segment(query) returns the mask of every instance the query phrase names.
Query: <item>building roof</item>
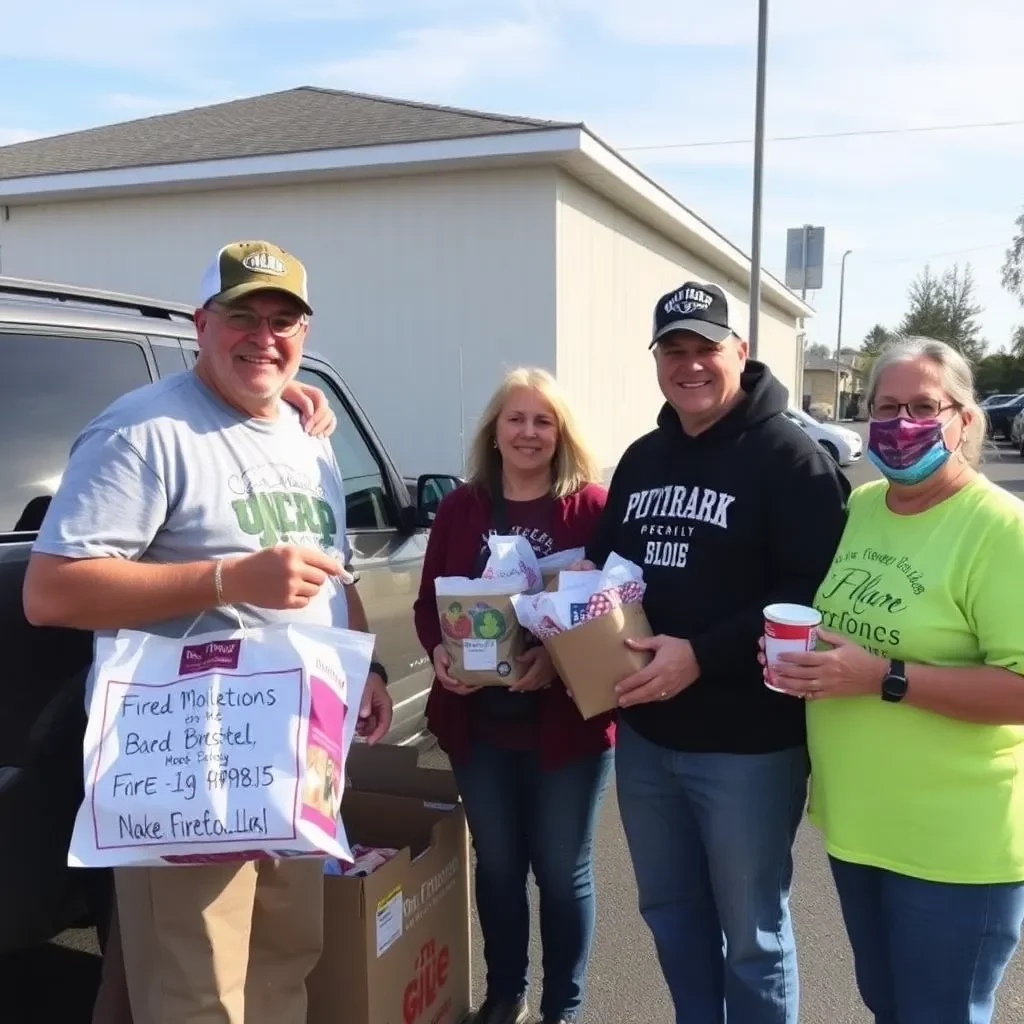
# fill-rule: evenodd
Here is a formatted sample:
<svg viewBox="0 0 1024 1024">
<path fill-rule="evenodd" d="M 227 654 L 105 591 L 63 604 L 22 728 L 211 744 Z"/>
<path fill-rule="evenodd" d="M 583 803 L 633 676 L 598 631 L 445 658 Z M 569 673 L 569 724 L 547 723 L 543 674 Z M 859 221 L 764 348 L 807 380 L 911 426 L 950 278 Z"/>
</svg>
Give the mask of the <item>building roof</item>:
<svg viewBox="0 0 1024 1024">
<path fill-rule="evenodd" d="M 0 148 L 0 180 L 46 175 L 181 163 L 196 161 L 476 137 L 572 126 L 567 122 L 557 122 L 459 109 L 308 86 L 284 91 L 13 144 Z"/>
<path fill-rule="evenodd" d="M 7 206 L 314 182 L 440 171 L 556 166 L 716 269 L 721 284 L 750 287 L 751 263 L 749 256 L 657 182 L 637 168 L 581 122 L 552 121 L 481 112 L 306 86 L 280 92 L 0 147 L 0 205 Z M 811 317 L 815 311 L 769 272 L 762 270 L 763 297 L 792 318 Z"/>
<path fill-rule="evenodd" d="M 817 355 L 805 355 L 804 367 L 805 371 L 820 371 L 835 372 L 836 365 L 834 357 L 824 357 Z M 844 361 L 840 361 L 840 368 L 848 373 L 855 374 L 861 372 L 853 365 Z"/>
</svg>

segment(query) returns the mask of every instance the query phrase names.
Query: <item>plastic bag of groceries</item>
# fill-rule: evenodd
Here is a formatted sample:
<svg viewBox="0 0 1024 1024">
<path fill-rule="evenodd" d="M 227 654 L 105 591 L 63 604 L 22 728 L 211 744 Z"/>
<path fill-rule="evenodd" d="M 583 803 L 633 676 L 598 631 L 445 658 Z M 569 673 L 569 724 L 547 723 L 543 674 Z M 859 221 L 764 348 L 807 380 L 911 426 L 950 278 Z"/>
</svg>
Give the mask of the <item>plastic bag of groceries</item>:
<svg viewBox="0 0 1024 1024">
<path fill-rule="evenodd" d="M 618 707 L 615 687 L 622 679 L 648 664 L 651 658 L 650 653 L 631 650 L 624 641 L 652 636 L 642 603 L 646 587 L 640 567 L 613 552 L 600 570 L 560 572 L 557 588 L 532 595 L 522 594 L 511 599 L 519 624 L 543 641 L 555 666 L 585 719 Z"/>
<path fill-rule="evenodd" d="M 520 536 L 493 535 L 487 540 L 491 553 L 480 579 L 461 577 L 438 577 L 435 581 L 435 591 L 444 647 L 451 660 L 450 674 L 461 682 L 473 685 L 509 685 L 519 679 L 520 667 L 516 660 L 525 648 L 525 636 L 518 623 L 511 601 L 514 595 L 536 591 L 541 585 L 542 577 L 536 556 L 528 540 Z"/>
</svg>

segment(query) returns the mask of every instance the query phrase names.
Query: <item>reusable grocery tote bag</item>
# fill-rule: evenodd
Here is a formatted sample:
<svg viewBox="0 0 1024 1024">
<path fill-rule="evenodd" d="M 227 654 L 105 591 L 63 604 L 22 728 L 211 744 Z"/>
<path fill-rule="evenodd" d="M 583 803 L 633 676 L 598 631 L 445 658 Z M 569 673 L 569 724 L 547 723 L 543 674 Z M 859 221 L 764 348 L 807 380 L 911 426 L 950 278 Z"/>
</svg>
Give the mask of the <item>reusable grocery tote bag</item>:
<svg viewBox="0 0 1024 1024">
<path fill-rule="evenodd" d="M 179 864 L 294 856 L 331 856 L 351 861 L 351 851 L 340 816 L 346 757 L 352 743 L 374 644 L 373 635 L 320 626 L 290 624 L 169 639 L 127 629 L 97 642 L 95 680 L 84 744 L 85 798 L 77 816 L 69 853 L 71 867 Z"/>
</svg>

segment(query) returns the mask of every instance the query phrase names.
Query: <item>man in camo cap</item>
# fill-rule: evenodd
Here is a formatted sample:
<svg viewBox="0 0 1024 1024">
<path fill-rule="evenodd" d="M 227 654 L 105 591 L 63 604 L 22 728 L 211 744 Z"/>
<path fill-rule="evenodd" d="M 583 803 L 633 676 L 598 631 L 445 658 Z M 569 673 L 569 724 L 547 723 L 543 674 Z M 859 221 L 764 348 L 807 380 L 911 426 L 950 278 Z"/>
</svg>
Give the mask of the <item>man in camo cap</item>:
<svg viewBox="0 0 1024 1024">
<path fill-rule="evenodd" d="M 237 242 L 222 248 L 204 275 L 195 320 L 200 351 L 194 372 L 179 374 L 127 394 L 108 407 L 80 435 L 36 541 L 23 592 L 26 614 L 34 624 L 79 628 L 109 635 L 124 627 L 180 638 L 199 615 L 195 633 L 234 628 L 233 607 L 247 624 L 312 623 L 367 631 L 365 612 L 354 585 L 325 586 L 329 579 L 345 578 L 341 561 L 349 559 L 342 480 L 329 442 L 304 433 L 298 414 L 283 398 L 294 382 L 311 316 L 305 269 L 293 255 L 266 241 Z M 117 898 L 128 988 L 134 1024 L 306 1024 L 305 976 L 319 959 L 322 942 L 322 863 L 317 858 L 115 870 Z M 374 663 L 360 717 L 362 733 L 373 743 L 390 727 L 391 709 L 383 666 Z M 252 512 L 276 500 L 295 513 L 270 526 Z"/>
</svg>

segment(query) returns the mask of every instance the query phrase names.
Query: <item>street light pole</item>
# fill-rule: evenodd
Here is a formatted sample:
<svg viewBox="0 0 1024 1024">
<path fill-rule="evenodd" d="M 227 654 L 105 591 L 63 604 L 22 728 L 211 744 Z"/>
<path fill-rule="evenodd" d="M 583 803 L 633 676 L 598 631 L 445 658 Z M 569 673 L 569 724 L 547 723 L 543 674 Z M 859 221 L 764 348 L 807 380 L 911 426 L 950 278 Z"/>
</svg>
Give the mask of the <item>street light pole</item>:
<svg viewBox="0 0 1024 1024">
<path fill-rule="evenodd" d="M 845 282 L 845 269 L 847 257 L 851 254 L 852 250 L 846 250 L 843 255 L 841 262 L 840 289 L 839 296 L 838 319 L 835 361 L 835 394 L 834 417 L 835 422 L 839 423 L 840 385 L 840 364 Z"/>
<path fill-rule="evenodd" d="M 759 0 L 754 147 L 754 171 L 752 217 L 751 272 L 749 291 L 749 322 L 748 337 L 750 358 L 757 358 L 761 284 L 761 245 L 764 141 L 765 131 L 765 89 L 768 21 L 768 0 Z"/>
</svg>

